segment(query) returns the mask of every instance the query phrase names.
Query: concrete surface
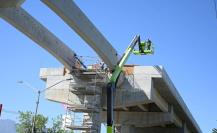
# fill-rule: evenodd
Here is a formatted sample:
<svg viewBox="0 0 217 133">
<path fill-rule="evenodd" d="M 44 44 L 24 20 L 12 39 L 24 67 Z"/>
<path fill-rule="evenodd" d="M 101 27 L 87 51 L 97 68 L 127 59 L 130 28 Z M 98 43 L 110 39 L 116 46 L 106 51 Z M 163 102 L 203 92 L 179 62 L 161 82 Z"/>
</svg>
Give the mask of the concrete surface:
<svg viewBox="0 0 217 133">
<path fill-rule="evenodd" d="M 158 128 L 153 130 L 148 129 L 148 127 L 152 127 L 159 126 L 167 127 L 169 125 L 173 125 L 174 129 L 170 129 L 164 128 L 165 132 L 183 132 L 182 128 L 185 126 L 186 130 L 196 133 L 201 133 L 201 131 L 181 97 L 163 68 L 159 66 L 134 66 L 134 70 L 133 75 L 126 75 L 124 80 L 121 86 L 120 85 L 116 92 L 115 107 L 115 116 L 116 126 L 124 125 L 129 127 L 133 126 L 140 127 L 145 127 L 143 130 L 149 132 L 154 131 L 158 132 Z M 106 106 L 106 89 L 102 87 L 102 95 L 101 102 L 102 102 L 101 109 L 101 121 L 105 122 L 106 118 L 105 114 Z M 51 72 L 47 68 L 49 75 L 41 75 L 41 77 L 54 82 L 59 79 L 56 74 L 59 73 L 62 78 L 66 76 L 61 73 L 56 71 L 64 71 L 60 69 L 53 70 L 53 77 Z M 57 102 L 63 102 L 65 97 L 66 97 L 67 92 L 64 96 L 56 95 L 49 99 L 58 99 Z M 67 87 L 59 86 L 59 89 L 62 90 L 62 93 L 67 90 Z M 72 97 L 73 101 L 77 101 L 76 98 L 74 100 L 73 98 L 79 96 L 70 94 L 74 96 Z M 139 132 L 143 129 L 134 129 L 131 130 L 134 130 Z M 50 90 L 49 94 L 50 93 L 54 90 Z M 53 79 L 54 76 L 57 79 Z M 91 104 L 91 100 L 89 103 Z"/>
<path fill-rule="evenodd" d="M 120 127 L 119 130 L 120 133 L 189 133 L 191 132 L 186 132 L 186 130 L 182 128 L 170 127 L 171 128 L 165 127 L 155 127 L 149 128 L 151 127 L 147 128 L 143 128 L 139 127 L 141 128 L 136 127 L 122 126 L 124 127 Z"/>
<path fill-rule="evenodd" d="M 109 68 L 114 68 L 117 63 L 118 59 L 118 53 L 106 39 L 86 16 L 73 1 L 74 0 L 41 0 L 68 24 L 83 40 L 85 40 L 88 45 L 93 48 L 95 52 L 96 52 Z"/>
<path fill-rule="evenodd" d="M 16 8 L 0 8 L 0 17 L 1 17 L 16 28 L 27 36 L 39 45 L 46 50 L 51 54 L 64 65 L 67 69 L 72 70 L 73 67 L 75 67 L 75 60 L 74 55 L 75 53 L 65 44 L 60 40 L 46 28 L 35 19 L 22 8 L 20 7 Z"/>
<path fill-rule="evenodd" d="M 0 0 L 0 8 L 7 8 L 14 7 L 18 7 L 26 0 Z"/>
</svg>

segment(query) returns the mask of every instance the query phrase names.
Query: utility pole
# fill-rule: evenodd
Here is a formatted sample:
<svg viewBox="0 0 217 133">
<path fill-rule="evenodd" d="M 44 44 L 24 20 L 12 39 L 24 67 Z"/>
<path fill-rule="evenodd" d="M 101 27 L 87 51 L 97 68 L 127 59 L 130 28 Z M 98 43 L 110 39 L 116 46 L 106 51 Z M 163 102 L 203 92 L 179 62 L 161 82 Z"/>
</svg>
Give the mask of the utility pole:
<svg viewBox="0 0 217 133">
<path fill-rule="evenodd" d="M 45 92 L 45 90 L 47 90 L 55 86 L 64 81 L 72 80 L 72 78 L 68 78 L 70 79 L 65 79 L 58 82 L 42 90 L 37 89 L 37 88 L 31 86 L 28 82 L 24 81 L 18 81 L 19 84 L 23 84 L 34 91 L 35 92 L 37 92 L 37 98 L 35 112 L 33 117 L 32 126 L 31 133 L 36 133 L 36 126 L 35 128 L 36 124 L 36 120 L 38 119 L 36 119 L 38 111 L 39 104 L 40 100 L 40 97 L 41 93 Z"/>
<path fill-rule="evenodd" d="M 37 113 L 38 112 L 38 108 L 39 104 L 41 91 L 39 89 L 38 91 L 38 95 L 36 103 L 36 107 L 35 112 L 33 119 L 33 121 L 32 126 L 33 124 L 32 129 L 32 133 L 35 133 L 36 131 L 35 126 Z"/>
</svg>

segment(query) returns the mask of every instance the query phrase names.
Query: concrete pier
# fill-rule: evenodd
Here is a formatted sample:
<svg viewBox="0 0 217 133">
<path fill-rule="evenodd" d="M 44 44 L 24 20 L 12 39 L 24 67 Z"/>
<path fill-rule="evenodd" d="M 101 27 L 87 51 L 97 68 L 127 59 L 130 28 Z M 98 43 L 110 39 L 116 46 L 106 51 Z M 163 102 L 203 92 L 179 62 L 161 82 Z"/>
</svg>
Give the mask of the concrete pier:
<svg viewBox="0 0 217 133">
<path fill-rule="evenodd" d="M 201 131 L 193 117 L 179 94 L 166 72 L 163 67 L 159 66 L 131 66 L 131 73 L 124 74 L 125 77 L 121 84 L 118 88 L 116 92 L 115 107 L 115 125 L 117 128 L 117 132 L 126 133 L 128 132 L 133 133 L 138 133 L 142 132 L 155 133 L 159 132 L 164 133 L 201 133 Z M 68 85 L 73 81 L 67 81 L 47 91 L 45 97 L 50 100 L 62 103 L 66 103 L 66 98 L 69 94 L 69 90 L 73 88 L 73 86 Z M 47 82 L 48 86 L 49 85 L 59 80 L 68 77 L 73 77 L 73 74 L 63 74 L 64 68 L 47 69 L 41 69 L 40 77 Z M 97 107 L 99 107 L 98 117 L 101 123 L 105 123 L 107 118 L 106 117 L 106 93 L 105 86 L 108 79 L 104 73 L 98 74 L 103 77 L 104 83 L 98 83 L 99 92 L 101 92 L 97 100 L 100 100 L 101 105 Z M 69 102 L 68 104 L 78 108 L 79 106 L 83 104 L 82 98 L 78 94 L 74 93 L 70 93 L 70 97 L 73 102 Z M 74 87 L 78 84 L 87 82 L 91 82 L 93 77 L 90 77 L 90 75 L 83 75 L 84 80 L 77 78 L 77 75 L 74 81 Z M 93 102 L 94 100 L 89 99 L 87 106 L 95 106 Z"/>
</svg>

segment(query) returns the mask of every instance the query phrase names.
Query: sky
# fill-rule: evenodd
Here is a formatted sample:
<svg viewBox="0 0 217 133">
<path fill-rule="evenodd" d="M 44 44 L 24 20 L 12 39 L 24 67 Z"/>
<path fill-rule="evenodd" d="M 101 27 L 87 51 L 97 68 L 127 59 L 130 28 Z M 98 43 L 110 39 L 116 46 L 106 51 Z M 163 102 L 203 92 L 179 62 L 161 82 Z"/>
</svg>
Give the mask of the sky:
<svg viewBox="0 0 217 133">
<path fill-rule="evenodd" d="M 135 35 L 139 34 L 142 40 L 151 39 L 155 45 L 155 55 L 151 56 L 136 56 L 132 55 L 127 64 L 152 65 L 163 65 L 168 73 L 171 79 L 203 132 L 207 133 L 211 132 L 212 128 L 217 127 L 217 95 L 217 80 L 216 76 L 217 72 L 217 20 L 215 12 L 213 0 L 182 0 L 178 1 L 172 0 L 130 0 L 126 1 L 122 0 L 106 0 L 108 1 L 96 0 L 87 1 L 81 0 L 76 0 L 75 2 L 109 41 L 118 52 L 121 55 Z M 39 70 L 43 67 L 63 67 L 58 61 L 46 51 L 2 19 L 0 19 L 0 44 L 1 48 L 0 57 L 0 72 L 2 76 L 0 78 L 0 103 L 3 103 L 4 109 L 12 111 L 34 111 L 36 98 L 36 93 L 25 86 L 16 83 L 19 80 L 23 80 L 28 82 L 33 86 L 39 89 L 45 88 L 45 83 L 39 77 Z M 56 15 L 45 5 L 38 0 L 28 0 L 21 6 L 25 9 L 79 55 L 84 56 L 96 56 L 95 52 L 73 31 Z M 39 112 L 49 117 L 54 117 L 65 112 L 62 105 L 48 101 L 42 95 L 39 108 Z M 8 119 L 17 120 L 17 115 L 9 113 L 3 112 L 0 119 Z"/>
</svg>

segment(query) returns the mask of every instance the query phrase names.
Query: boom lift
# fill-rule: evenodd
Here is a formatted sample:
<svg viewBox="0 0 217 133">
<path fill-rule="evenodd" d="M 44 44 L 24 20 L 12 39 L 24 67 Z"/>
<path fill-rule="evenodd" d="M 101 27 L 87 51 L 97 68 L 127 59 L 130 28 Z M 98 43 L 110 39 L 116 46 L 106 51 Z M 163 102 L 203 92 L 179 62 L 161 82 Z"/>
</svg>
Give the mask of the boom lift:
<svg viewBox="0 0 217 133">
<path fill-rule="evenodd" d="M 107 133 L 114 133 L 114 124 L 113 120 L 115 96 L 114 96 L 116 88 L 116 84 L 119 76 L 122 71 L 122 69 L 124 65 L 128 59 L 131 53 L 132 53 L 136 55 L 149 55 L 154 54 L 154 51 L 152 42 L 150 40 L 144 41 L 146 42 L 141 42 L 140 40 L 140 36 L 136 35 L 133 40 L 126 50 L 117 64 L 110 78 L 110 82 L 107 85 Z M 134 49 L 137 44 L 138 44 L 138 50 L 136 50 Z"/>
</svg>

